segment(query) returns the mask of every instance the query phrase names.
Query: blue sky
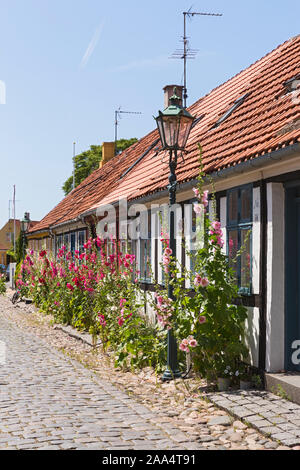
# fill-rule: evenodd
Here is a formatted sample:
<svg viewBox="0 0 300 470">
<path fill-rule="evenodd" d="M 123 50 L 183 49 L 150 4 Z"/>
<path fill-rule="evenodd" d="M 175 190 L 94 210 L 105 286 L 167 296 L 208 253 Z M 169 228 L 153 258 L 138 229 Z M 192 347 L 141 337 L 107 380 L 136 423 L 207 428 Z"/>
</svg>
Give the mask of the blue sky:
<svg viewBox="0 0 300 470">
<path fill-rule="evenodd" d="M 124 115 L 120 123 L 119 138 L 142 137 L 154 127 L 153 117 L 163 105 L 163 88 L 166 84 L 182 82 L 183 62 L 167 59 L 179 46 L 183 31 L 183 11 L 188 9 L 192 3 L 180 0 L 153 0 L 149 2 L 133 0 L 117 0 L 109 2 L 98 0 L 0 0 L 0 80 L 6 84 L 6 105 L 0 104 L 0 158 L 1 163 L 0 206 L 0 227 L 7 220 L 9 201 L 12 197 L 14 183 L 17 191 L 17 217 L 22 218 L 25 211 L 30 211 L 32 219 L 39 220 L 63 198 L 62 184 L 72 171 L 73 140 L 77 142 L 77 152 L 85 150 L 91 145 L 114 139 L 114 112 L 120 105 L 123 110 L 143 112 L 142 116 Z M 187 25 L 192 47 L 199 50 L 197 59 L 188 63 L 188 80 L 189 104 L 255 61 L 289 38 L 299 34 L 300 0 L 253 0 L 249 2 L 238 0 L 193 0 L 194 11 L 223 12 L 223 18 L 194 17 Z"/>
</svg>

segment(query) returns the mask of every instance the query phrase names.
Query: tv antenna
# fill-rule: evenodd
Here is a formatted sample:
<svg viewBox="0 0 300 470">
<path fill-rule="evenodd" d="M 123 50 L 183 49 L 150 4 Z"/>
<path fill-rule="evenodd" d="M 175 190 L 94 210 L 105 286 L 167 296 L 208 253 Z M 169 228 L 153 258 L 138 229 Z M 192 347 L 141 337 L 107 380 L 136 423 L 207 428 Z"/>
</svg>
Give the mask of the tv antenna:
<svg viewBox="0 0 300 470">
<path fill-rule="evenodd" d="M 218 17 L 223 16 L 223 14 L 217 13 L 211 13 L 197 12 L 191 11 L 192 7 L 187 11 L 183 11 L 184 21 L 184 33 L 182 43 L 183 41 L 183 49 L 178 49 L 172 54 L 171 58 L 178 59 L 183 59 L 184 63 L 184 77 L 183 98 L 184 108 L 186 108 L 186 103 L 188 95 L 187 94 L 187 79 L 186 75 L 187 69 L 187 59 L 195 59 L 198 51 L 197 49 L 191 49 L 187 35 L 186 19 L 188 18 L 190 19 L 194 16 L 198 15 L 199 16 L 211 16 Z"/>
<path fill-rule="evenodd" d="M 119 121 L 121 120 L 122 116 L 122 114 L 137 114 L 141 115 L 142 114 L 141 112 L 125 111 L 121 110 L 121 107 L 119 107 L 115 112 L 115 146 L 117 145 L 118 133 L 118 129 Z"/>
</svg>

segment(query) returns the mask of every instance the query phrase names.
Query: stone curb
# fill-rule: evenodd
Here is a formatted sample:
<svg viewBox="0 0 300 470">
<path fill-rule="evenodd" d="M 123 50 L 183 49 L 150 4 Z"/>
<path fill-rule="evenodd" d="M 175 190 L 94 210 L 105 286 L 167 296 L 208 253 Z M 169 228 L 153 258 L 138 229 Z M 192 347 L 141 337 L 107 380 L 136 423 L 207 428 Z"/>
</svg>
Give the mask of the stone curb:
<svg viewBox="0 0 300 470">
<path fill-rule="evenodd" d="M 220 394 L 216 397 L 215 393 L 210 393 L 208 394 L 202 394 L 203 398 L 206 399 L 220 409 L 226 412 L 234 418 L 255 429 L 265 436 L 279 442 L 283 445 L 289 447 L 300 446 L 300 426 L 298 436 L 282 428 L 282 423 L 277 425 L 262 417 L 259 411 L 252 411 L 244 406 L 234 402 L 225 396 Z M 238 407 L 243 408 L 239 411 L 233 410 Z M 231 404 L 231 406 L 223 404 L 227 401 Z M 290 425 L 290 422 L 285 418 L 285 423 Z M 266 405 L 271 401 L 266 400 Z M 263 391 L 263 393 L 269 393 L 264 391 Z M 246 400 L 247 396 L 245 396 Z"/>
<path fill-rule="evenodd" d="M 69 335 L 69 336 L 81 341 L 91 347 L 97 347 L 101 345 L 102 343 L 99 339 L 96 344 L 96 345 L 93 344 L 92 335 L 91 335 L 87 333 L 82 333 L 77 330 L 71 326 L 65 326 L 57 324 L 56 323 L 53 327 L 54 330 L 59 330 Z"/>
</svg>

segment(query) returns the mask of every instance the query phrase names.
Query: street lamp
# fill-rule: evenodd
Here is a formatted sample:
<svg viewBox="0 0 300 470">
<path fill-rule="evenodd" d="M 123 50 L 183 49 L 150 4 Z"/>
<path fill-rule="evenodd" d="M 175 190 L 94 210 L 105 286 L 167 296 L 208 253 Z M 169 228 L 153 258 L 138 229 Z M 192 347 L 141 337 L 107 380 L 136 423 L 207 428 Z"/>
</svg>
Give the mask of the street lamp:
<svg viewBox="0 0 300 470">
<path fill-rule="evenodd" d="M 29 227 L 30 221 L 30 216 L 28 212 L 27 211 L 24 215 L 24 217 L 21 222 L 21 229 L 23 238 L 22 242 L 23 248 L 23 259 L 25 256 L 25 251 L 26 235 L 25 235 Z"/>
<path fill-rule="evenodd" d="M 159 111 L 159 115 L 155 119 L 157 123 L 158 129 L 163 150 L 169 151 L 169 166 L 170 170 L 168 190 L 169 190 L 169 231 L 170 248 L 172 251 L 172 255 L 176 260 L 176 248 L 174 214 L 172 207 L 176 202 L 176 185 L 177 187 L 176 171 L 178 160 L 178 151 L 184 151 L 192 125 L 195 118 L 184 108 L 179 104 L 180 99 L 176 94 L 176 86 L 174 92 L 170 99 L 170 104 L 163 112 Z M 162 377 L 165 381 L 180 377 L 181 374 L 178 368 L 177 351 L 177 344 L 171 329 L 168 332 L 167 368 Z M 168 297 L 174 300 L 173 287 L 170 281 L 168 287 Z M 171 277 L 168 279 L 171 281 Z"/>
</svg>

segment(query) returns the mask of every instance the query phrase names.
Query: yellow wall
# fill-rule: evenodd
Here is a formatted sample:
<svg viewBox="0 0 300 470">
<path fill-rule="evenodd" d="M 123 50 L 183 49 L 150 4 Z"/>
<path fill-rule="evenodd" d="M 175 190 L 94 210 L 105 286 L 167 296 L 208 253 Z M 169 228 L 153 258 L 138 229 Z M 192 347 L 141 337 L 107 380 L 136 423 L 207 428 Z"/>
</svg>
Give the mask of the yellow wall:
<svg viewBox="0 0 300 470">
<path fill-rule="evenodd" d="M 14 220 L 12 219 L 11 219 L 1 228 L 0 233 L 0 248 L 1 246 L 0 255 L 0 264 L 4 264 L 7 265 L 7 260 L 6 251 L 10 249 L 13 245 Z M 17 239 L 20 233 L 20 221 L 16 219 L 16 239 Z"/>
</svg>

